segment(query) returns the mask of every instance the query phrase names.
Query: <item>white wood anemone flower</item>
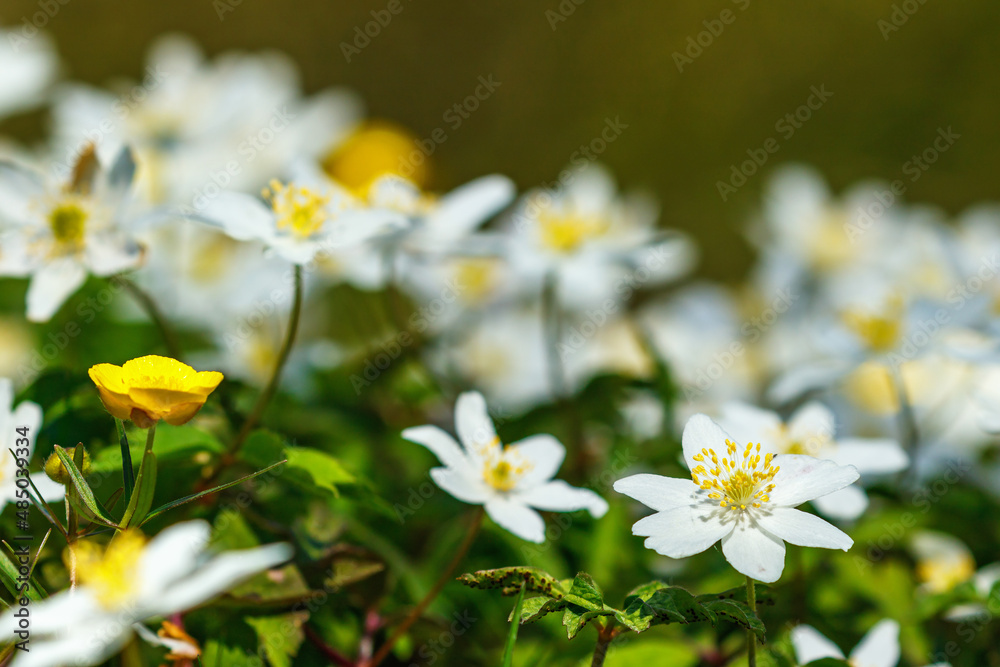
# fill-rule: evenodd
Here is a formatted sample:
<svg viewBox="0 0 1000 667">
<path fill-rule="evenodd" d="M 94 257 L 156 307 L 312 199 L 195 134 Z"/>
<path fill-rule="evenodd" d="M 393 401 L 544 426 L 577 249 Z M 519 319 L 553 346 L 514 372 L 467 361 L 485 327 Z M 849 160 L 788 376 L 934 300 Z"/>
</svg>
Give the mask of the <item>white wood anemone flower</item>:
<svg viewBox="0 0 1000 667">
<path fill-rule="evenodd" d="M 832 658 L 838 660 L 846 660 L 851 667 L 896 667 L 900 658 L 899 632 L 901 627 L 895 620 L 885 619 L 873 626 L 847 657 L 834 643 L 809 625 L 799 625 L 792 629 L 791 638 L 798 664 L 802 665 L 825 658 Z M 948 663 L 936 663 L 927 667 L 948 667 Z"/>
<path fill-rule="evenodd" d="M 135 530 L 118 534 L 103 553 L 100 547 L 84 539 L 74 547 L 79 585 L 73 590 L 63 591 L 32 605 L 30 652 L 19 652 L 14 662 L 15 667 L 54 667 L 70 665 L 80 666 L 99 664 L 121 650 L 134 636 L 137 624 L 175 614 L 203 604 L 248 578 L 287 561 L 293 553 L 288 544 L 275 544 L 211 556 L 205 553 L 212 529 L 205 521 L 192 521 L 173 525 L 148 541 Z M 0 642 L 15 639 L 16 621 L 11 610 L 0 619 Z"/>
<path fill-rule="evenodd" d="M 828 407 L 817 401 L 811 401 L 795 411 L 786 422 L 776 413 L 743 402 L 731 402 L 723 405 L 718 424 L 740 442 L 761 442 L 764 451 L 776 454 L 799 454 L 832 461 L 840 465 L 853 465 L 861 475 L 879 475 L 899 472 L 908 466 L 909 458 L 898 442 L 888 438 L 835 438 L 835 416 Z M 860 485 L 849 485 L 838 491 L 813 500 L 813 504 L 822 515 L 837 519 L 852 520 L 858 518 L 868 506 L 868 497 Z"/>
<path fill-rule="evenodd" d="M 671 558 L 683 558 L 702 552 L 721 539 L 723 553 L 734 569 L 747 576 L 766 583 L 777 581 L 784 567 L 785 541 L 801 546 L 848 550 L 854 542 L 847 534 L 816 516 L 794 509 L 798 505 L 841 489 L 859 479 L 855 468 L 803 455 L 775 455 L 761 451 L 760 444 L 739 445 L 717 424 L 704 414 L 697 414 L 688 421 L 682 436 L 683 455 L 692 475 L 692 480 L 665 477 L 652 474 L 638 474 L 616 481 L 614 489 L 643 503 L 657 512 L 633 524 L 633 535 L 646 536 L 645 546 Z"/>
<path fill-rule="evenodd" d="M 44 34 L 36 34 L 29 39 L 23 36 L 18 29 L 0 29 L 0 118 L 33 107 L 42 101 L 46 90 L 55 78 L 59 65 L 57 56 L 51 40 Z"/>
<path fill-rule="evenodd" d="M 607 502 L 592 490 L 574 487 L 561 480 L 553 479 L 565 456 L 565 447 L 551 435 L 534 435 L 507 446 L 501 443 L 482 395 L 476 391 L 461 394 L 456 402 L 455 423 L 461 445 L 450 435 L 438 427 L 429 425 L 405 429 L 402 434 L 404 438 L 424 446 L 436 455 L 443 465 L 430 471 L 431 477 L 439 487 L 463 502 L 484 506 L 486 512 L 497 524 L 520 538 L 537 543 L 545 541 L 545 523 L 536 510 L 566 512 L 587 509 L 594 518 L 601 518 L 609 508 Z"/>
<path fill-rule="evenodd" d="M 30 460 L 34 450 L 37 435 L 42 423 L 42 409 L 35 403 L 24 401 L 15 407 L 13 403 L 14 397 L 13 382 L 9 379 L 0 377 L 0 511 L 9 503 L 28 499 L 24 492 L 30 491 L 30 486 L 26 489 L 19 489 L 17 482 L 19 478 L 17 461 L 11 454 L 12 449 L 21 458 Z M 64 497 L 65 487 L 49 479 L 43 474 L 31 475 L 31 481 L 39 491 L 43 501 L 57 501 Z M 27 444 L 17 442 L 21 436 L 16 432 L 17 428 L 27 428 Z"/>
<path fill-rule="evenodd" d="M 366 206 L 332 188 L 294 182 L 284 183 L 274 180 L 263 192 L 264 199 L 241 193 L 227 191 L 214 198 L 202 210 L 191 217 L 219 228 L 232 238 L 243 241 L 256 240 L 262 242 L 285 260 L 297 265 L 307 264 L 321 255 L 328 256 L 360 247 L 364 242 L 382 234 L 407 227 L 410 221 L 408 215 Z"/>
<path fill-rule="evenodd" d="M 47 322 L 65 301 L 84 284 L 88 275 L 107 276 L 138 267 L 144 259 L 144 249 L 126 233 L 129 195 L 136 169 L 132 153 L 124 148 L 110 166 L 99 164 L 92 145 L 79 159 L 68 182 L 52 182 L 40 173 L 11 162 L 0 161 L 0 276 L 31 277 L 27 298 L 27 319 L 37 322 Z"/>
</svg>

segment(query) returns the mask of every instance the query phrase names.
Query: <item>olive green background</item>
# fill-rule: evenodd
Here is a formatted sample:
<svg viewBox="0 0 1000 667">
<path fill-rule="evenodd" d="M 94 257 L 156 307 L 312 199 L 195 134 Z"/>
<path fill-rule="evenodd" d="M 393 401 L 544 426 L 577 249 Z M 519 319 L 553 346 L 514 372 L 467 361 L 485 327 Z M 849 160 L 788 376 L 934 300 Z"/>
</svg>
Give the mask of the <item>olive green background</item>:
<svg viewBox="0 0 1000 667">
<path fill-rule="evenodd" d="M 908 200 L 933 203 L 953 212 L 997 195 L 995 160 L 1000 149 L 998 65 L 1000 61 L 1000 4 L 992 0 L 908 0 L 913 15 L 886 40 L 877 22 L 893 14 L 893 0 L 839 0 L 823 3 L 794 0 L 755 0 L 699 2 L 564 0 L 562 7 L 574 10 L 553 28 L 545 12 L 559 12 L 559 0 L 494 2 L 400 0 L 403 10 L 348 64 L 340 48 L 389 1 L 333 2 L 308 0 L 70 0 L 49 23 L 72 77 L 99 84 L 121 74 L 139 76 L 148 42 L 166 30 L 192 33 L 211 54 L 228 49 L 280 48 L 300 62 L 307 91 L 343 83 L 360 91 L 374 116 L 397 120 L 422 137 L 444 126 L 449 138 L 435 153 L 435 186 L 445 188 L 482 173 L 504 171 L 524 187 L 553 179 L 579 146 L 597 136 L 607 117 L 618 117 L 629 126 L 601 157 L 626 185 L 652 188 L 662 202 L 664 224 L 692 231 L 703 246 L 702 273 L 729 279 L 742 275 L 751 256 L 738 230 L 758 204 L 764 178 L 759 174 L 724 204 L 715 183 L 769 137 L 779 137 L 780 148 L 762 171 L 794 159 L 818 166 L 837 189 L 864 177 L 899 178 L 909 157 L 931 146 L 939 127 L 952 127 L 962 138 L 915 183 L 908 182 Z M 791 139 L 780 139 L 774 123 L 806 101 L 811 86 L 823 84 L 834 95 Z M 458 130 L 450 130 L 442 114 L 473 92 L 479 76 L 492 76 L 502 85 Z M 736 18 L 680 73 L 673 56 L 727 8 Z M 38 9 L 37 0 L 2 0 L 0 20 L 11 25 Z M 39 121 L 18 117 L 0 128 L 28 138 L 39 133 Z M 226 1 L 237 4 L 220 19 L 218 6 Z"/>
</svg>

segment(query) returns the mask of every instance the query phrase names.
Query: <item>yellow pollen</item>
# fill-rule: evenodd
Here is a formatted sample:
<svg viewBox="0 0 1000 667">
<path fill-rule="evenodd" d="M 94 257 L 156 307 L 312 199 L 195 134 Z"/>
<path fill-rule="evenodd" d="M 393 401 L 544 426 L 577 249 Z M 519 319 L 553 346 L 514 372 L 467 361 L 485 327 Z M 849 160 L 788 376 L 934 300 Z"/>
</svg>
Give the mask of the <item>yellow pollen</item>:
<svg viewBox="0 0 1000 667">
<path fill-rule="evenodd" d="M 917 574 L 920 580 L 926 584 L 931 591 L 941 593 L 949 591 L 972 578 L 975 573 L 975 563 L 970 555 L 960 553 L 922 560 L 917 564 Z"/>
<path fill-rule="evenodd" d="M 60 203 L 49 212 L 48 220 L 54 239 L 61 245 L 73 248 L 79 248 L 83 243 L 85 236 L 85 230 L 88 213 L 77 203 Z"/>
<path fill-rule="evenodd" d="M 145 537 L 138 530 L 128 530 L 117 535 L 105 549 L 90 541 L 83 540 L 70 547 L 72 551 L 68 558 L 75 557 L 78 581 L 94 593 L 99 603 L 106 609 L 119 608 L 132 599 L 137 591 L 138 564 L 146 543 Z"/>
<path fill-rule="evenodd" d="M 483 480 L 496 490 L 504 492 L 510 491 L 516 486 L 522 475 L 529 471 L 533 466 L 522 458 L 519 452 L 501 445 L 498 436 L 478 451 L 484 459 L 483 470 Z"/>
<path fill-rule="evenodd" d="M 562 215 L 544 211 L 537 217 L 540 227 L 542 243 L 547 247 L 557 252 L 566 254 L 574 252 L 587 241 L 597 237 L 604 233 L 608 226 L 606 222 L 600 219 L 569 215 Z"/>
<path fill-rule="evenodd" d="M 321 195 L 307 188 L 290 184 L 283 184 L 273 179 L 268 187 L 263 190 L 264 197 L 269 200 L 277 218 L 277 226 L 279 230 L 289 231 L 298 238 L 308 238 L 319 232 L 330 216 L 326 208 L 330 200 L 329 196 Z"/>
<path fill-rule="evenodd" d="M 772 465 L 773 454 L 768 453 L 761 457 L 761 444 L 747 444 L 741 451 L 734 441 L 726 440 L 726 456 L 720 460 L 716 452 L 712 449 L 704 448 L 692 457 L 697 462 L 710 461 L 713 467 L 706 470 L 706 465 L 699 465 L 692 469 L 692 480 L 702 489 L 709 491 L 708 498 L 719 501 L 719 506 L 745 512 L 749 508 L 759 508 L 770 499 L 769 495 L 774 489 L 773 479 L 780 468 Z"/>
<path fill-rule="evenodd" d="M 470 303 L 475 303 L 487 297 L 497 287 L 499 267 L 499 260 L 492 258 L 467 258 L 459 260 L 456 269 L 456 278 L 463 300 Z"/>
</svg>

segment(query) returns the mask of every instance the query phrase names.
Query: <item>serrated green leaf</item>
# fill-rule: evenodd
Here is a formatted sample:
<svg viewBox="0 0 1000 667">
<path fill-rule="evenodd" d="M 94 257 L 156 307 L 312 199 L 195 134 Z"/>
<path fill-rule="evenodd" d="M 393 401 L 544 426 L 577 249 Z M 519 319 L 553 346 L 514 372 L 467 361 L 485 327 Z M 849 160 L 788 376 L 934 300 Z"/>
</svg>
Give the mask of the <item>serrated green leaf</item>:
<svg viewBox="0 0 1000 667">
<path fill-rule="evenodd" d="M 468 587 L 483 589 L 500 589 L 506 595 L 513 595 L 518 593 L 522 583 L 526 584 L 527 592 L 537 593 L 559 599 L 565 595 L 566 590 L 559 581 L 546 572 L 537 568 L 522 566 L 483 570 L 464 574 L 456 579 Z"/>
<path fill-rule="evenodd" d="M 356 478 L 344 468 L 338 459 L 322 451 L 301 447 L 285 447 L 285 454 L 290 468 L 300 470 L 306 473 L 317 487 L 331 491 L 335 496 L 339 496 L 338 485 L 351 484 L 356 483 Z"/>
<path fill-rule="evenodd" d="M 636 632 L 643 632 L 653 625 L 673 623 L 691 623 L 703 621 L 717 622 L 715 614 L 697 602 L 694 596 L 682 588 L 669 586 L 660 582 L 651 582 L 634 590 L 625 600 L 625 608 L 616 615 L 617 620 Z"/>
<path fill-rule="evenodd" d="M 269 664 L 275 667 L 290 667 L 304 640 L 303 624 L 308 620 L 309 612 L 295 612 L 276 616 L 269 616 L 247 617 L 246 621 L 254 630 L 257 636 L 259 644 L 267 658 Z"/>
<path fill-rule="evenodd" d="M 521 615 L 519 621 L 522 625 L 533 622 L 541 618 L 550 613 L 554 613 L 563 611 L 568 603 L 546 596 L 539 596 L 525 600 L 522 606 Z M 512 620 L 512 615 L 508 620 Z"/>
<path fill-rule="evenodd" d="M 563 625 L 566 629 L 568 638 L 573 639 L 588 623 L 597 618 L 604 616 L 612 616 L 616 615 L 617 611 L 609 607 L 599 610 L 587 610 L 572 604 L 567 604 L 563 616 Z"/>
<path fill-rule="evenodd" d="M 753 631 L 762 642 L 765 637 L 765 626 L 755 613 L 751 611 L 746 603 L 733 599 L 717 599 L 704 602 L 702 606 L 712 612 L 718 617 L 724 618 L 740 626 L 745 629 Z"/>
<path fill-rule="evenodd" d="M 576 575 L 569 590 L 563 598 L 571 604 L 581 607 L 590 611 L 602 611 L 605 606 L 603 599 L 603 594 L 591 576 L 585 572 L 581 572 Z"/>
</svg>

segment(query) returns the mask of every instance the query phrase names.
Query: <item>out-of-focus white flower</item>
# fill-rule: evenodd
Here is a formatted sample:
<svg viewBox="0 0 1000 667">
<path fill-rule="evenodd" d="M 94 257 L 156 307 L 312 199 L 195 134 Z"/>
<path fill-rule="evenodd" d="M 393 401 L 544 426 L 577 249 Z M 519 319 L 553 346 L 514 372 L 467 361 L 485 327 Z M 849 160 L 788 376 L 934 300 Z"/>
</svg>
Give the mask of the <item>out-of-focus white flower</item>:
<svg viewBox="0 0 1000 667">
<path fill-rule="evenodd" d="M 117 534 L 105 550 L 86 540 L 77 543 L 74 548 L 79 585 L 73 590 L 62 591 L 32 605 L 31 648 L 14 662 L 21 667 L 56 667 L 60 665 L 93 665 L 103 662 L 116 653 L 132 638 L 135 624 L 185 611 L 206 602 L 251 576 L 278 565 L 291 557 L 293 551 L 287 544 L 276 544 L 210 556 L 204 552 L 210 537 L 210 526 L 201 520 L 172 525 L 149 541 L 135 530 Z M 0 640 L 12 639 L 16 623 L 11 610 L 4 615 L 0 624 Z"/>
<path fill-rule="evenodd" d="M 30 108 L 40 103 L 46 90 L 54 79 L 58 69 L 58 59 L 51 41 L 46 35 L 36 32 L 31 38 L 27 38 L 16 29 L 0 29 L 0 117 Z"/>
<path fill-rule="evenodd" d="M 24 319 L 19 317 L 0 317 L 0 377 L 12 377 L 18 387 L 22 387 L 26 384 L 26 380 L 33 379 L 37 371 L 33 366 L 31 357 L 35 349 L 34 337 Z"/>
<path fill-rule="evenodd" d="M 625 197 L 618 194 L 613 178 L 605 168 L 595 163 L 573 172 L 573 178 L 557 191 L 534 191 L 526 194 L 508 221 L 511 242 L 510 259 L 527 288 L 535 290 L 548 279 L 556 280 L 559 303 L 578 309 L 611 299 L 620 300 L 640 286 L 652 287 L 681 276 L 692 267 L 695 257 L 694 247 L 687 238 L 675 232 L 656 229 L 657 205 L 647 197 L 636 195 Z"/>
<path fill-rule="evenodd" d="M 437 485 L 459 500 L 472 504 L 483 505 L 488 515 L 500 526 L 525 540 L 541 544 L 545 538 L 545 524 L 536 510 L 564 512 L 586 509 L 596 518 L 603 516 L 608 508 L 606 501 L 589 489 L 573 487 L 561 480 L 553 480 L 565 456 L 565 447 L 551 435 L 535 435 L 507 446 L 503 445 L 497 435 L 484 398 L 476 391 L 461 394 L 456 403 L 455 424 L 461 445 L 443 430 L 435 426 L 424 426 L 406 429 L 402 434 L 404 438 L 425 446 L 437 456 L 443 466 L 431 470 L 431 475 Z"/>
<path fill-rule="evenodd" d="M 956 586 L 972 579 L 975 574 L 975 561 L 968 547 L 956 537 L 935 531 L 921 531 L 913 536 L 910 547 L 917 561 L 917 574 L 926 590 L 933 593 L 940 593 L 950 591 Z"/>
<path fill-rule="evenodd" d="M 854 541 L 840 530 L 816 516 L 794 509 L 797 505 L 845 488 L 859 477 L 856 469 L 807 456 L 763 453 L 759 444 L 739 445 L 706 415 L 695 415 L 688 422 L 682 436 L 684 459 L 692 473 L 692 481 L 649 474 L 638 474 L 616 481 L 614 489 L 635 499 L 657 511 L 633 525 L 633 534 L 647 537 L 644 546 L 670 558 L 683 558 L 702 552 L 721 540 L 723 554 L 736 570 L 749 577 L 765 582 L 778 581 L 784 566 L 785 541 L 801 546 L 849 550 Z"/>
<path fill-rule="evenodd" d="M 0 162 L 0 220 L 4 225 L 0 234 L 0 276 L 31 277 L 27 298 L 27 317 L 33 321 L 48 321 L 69 296 L 82 286 L 88 275 L 107 276 L 137 267 L 143 261 L 144 249 L 129 236 L 128 197 L 135 171 L 131 152 L 124 148 L 110 167 L 100 164 L 92 148 L 80 158 L 68 183 L 53 182 L 40 173 L 9 162 Z"/>
<path fill-rule="evenodd" d="M 26 401 L 14 406 L 14 392 L 12 380 L 0 377 L 0 449 L 0 511 L 10 502 L 28 499 L 25 495 L 19 495 L 17 459 L 10 453 L 12 449 L 19 457 L 30 461 L 42 421 L 42 410 L 37 404 Z M 31 482 L 38 490 L 43 501 L 62 500 L 66 488 L 42 474 L 31 475 Z M 22 436 L 16 429 L 27 428 L 26 436 Z M 25 490 L 30 492 L 30 486 Z"/>
<path fill-rule="evenodd" d="M 222 193 L 208 204 L 196 217 L 223 230 L 235 240 L 262 242 L 287 261 L 300 265 L 308 263 L 320 255 L 347 251 L 378 235 L 410 224 L 407 216 L 361 205 L 344 193 L 328 188 L 320 189 L 297 183 L 283 184 L 275 180 L 264 192 L 266 202 L 254 196 L 233 192 Z"/>
<path fill-rule="evenodd" d="M 797 409 L 786 422 L 776 413 L 745 403 L 733 402 L 723 405 L 718 424 L 740 442 L 762 443 L 763 451 L 778 454 L 798 454 L 833 461 L 839 465 L 853 465 L 861 475 L 877 475 L 897 472 L 906 468 L 909 459 L 897 441 L 886 438 L 873 439 L 859 438 L 835 438 L 835 415 L 823 404 L 813 401 Z M 860 486 L 852 485 L 812 501 L 821 514 L 840 519 L 857 519 L 868 506 L 868 497 Z"/>
<path fill-rule="evenodd" d="M 156 204 L 183 205 L 198 211 L 222 189 L 250 192 L 259 190 L 272 178 L 283 175 L 294 160 L 309 156 L 318 157 L 341 141 L 361 115 L 361 105 L 353 93 L 331 89 L 306 100 L 301 97 L 297 67 L 287 56 L 273 51 L 251 54 L 231 52 L 209 61 L 191 38 L 170 34 L 154 43 L 150 51 L 144 81 L 121 86 L 118 95 L 82 85 L 68 85 L 60 89 L 55 105 L 56 135 L 69 162 L 78 150 L 79 136 L 97 140 L 102 157 L 113 154 L 123 145 L 132 145 L 138 154 L 140 190 L 144 200 Z"/>
<path fill-rule="evenodd" d="M 900 657 L 899 634 L 900 627 L 896 621 L 886 619 L 876 623 L 846 658 L 841 650 L 832 642 L 809 625 L 797 625 L 791 632 L 791 638 L 795 651 L 797 662 L 801 665 L 824 658 L 832 658 L 840 660 L 847 660 L 852 667 L 896 667 Z M 942 662 L 932 667 L 947 667 Z"/>
<path fill-rule="evenodd" d="M 678 407 L 676 428 L 681 428 L 691 415 L 698 412 L 714 412 L 722 403 L 732 400 L 752 400 L 763 381 L 756 342 L 761 336 L 761 327 L 750 321 L 742 322 L 736 300 L 724 287 L 706 284 L 696 284 L 682 289 L 667 299 L 658 299 L 643 307 L 637 318 L 658 354 L 668 365 L 674 380 L 685 400 Z"/>
</svg>

